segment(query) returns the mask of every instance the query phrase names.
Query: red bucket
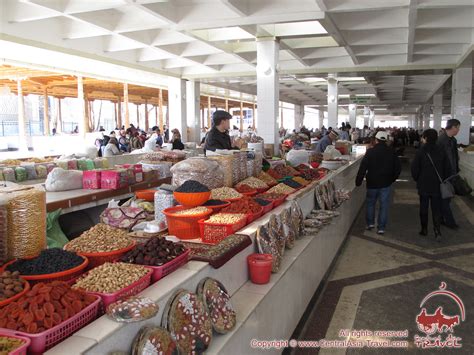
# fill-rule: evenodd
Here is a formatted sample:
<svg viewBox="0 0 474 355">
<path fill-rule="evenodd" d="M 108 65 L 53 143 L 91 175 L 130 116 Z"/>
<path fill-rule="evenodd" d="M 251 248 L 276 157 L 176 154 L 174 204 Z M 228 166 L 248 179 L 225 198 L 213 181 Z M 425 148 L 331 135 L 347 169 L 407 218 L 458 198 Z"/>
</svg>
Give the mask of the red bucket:
<svg viewBox="0 0 474 355">
<path fill-rule="evenodd" d="M 272 267 L 272 254 L 261 254 L 255 253 L 248 256 L 247 259 L 251 281 L 256 284 L 267 284 L 270 279 Z"/>
</svg>

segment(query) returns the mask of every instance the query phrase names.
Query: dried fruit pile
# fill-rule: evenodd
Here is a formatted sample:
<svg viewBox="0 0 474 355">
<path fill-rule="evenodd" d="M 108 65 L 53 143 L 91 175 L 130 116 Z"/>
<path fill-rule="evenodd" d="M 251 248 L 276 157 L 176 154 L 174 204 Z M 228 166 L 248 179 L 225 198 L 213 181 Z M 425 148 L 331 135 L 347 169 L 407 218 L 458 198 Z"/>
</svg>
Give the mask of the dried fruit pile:
<svg viewBox="0 0 474 355">
<path fill-rule="evenodd" d="M 174 259 L 186 251 L 182 244 L 169 241 L 164 238 L 154 237 L 149 239 L 146 243 L 137 246 L 126 254 L 121 259 L 122 262 L 144 265 L 155 266 L 160 266 Z"/>
<path fill-rule="evenodd" d="M 300 184 L 300 185 L 307 186 L 309 183 L 309 181 L 308 181 L 302 177 L 298 176 L 293 178 L 292 179 L 292 180 Z"/>
<path fill-rule="evenodd" d="M 275 180 L 281 179 L 285 176 L 283 175 L 282 175 L 275 171 L 274 169 L 270 168 L 267 172 L 267 174 L 271 176 L 272 178 L 277 179 Z"/>
<path fill-rule="evenodd" d="M 39 256 L 31 259 L 18 259 L 7 267 L 7 271 L 17 271 L 22 275 L 38 275 L 49 274 L 69 270 L 82 264 L 85 260 L 80 256 L 78 256 L 75 252 L 71 252 L 58 248 L 54 248 L 50 249 L 46 249 L 41 252 Z"/>
<path fill-rule="evenodd" d="M 250 186 L 245 184 L 241 184 L 236 186 L 236 190 L 240 193 L 247 193 L 256 192 L 256 189 L 251 187 Z"/>
<path fill-rule="evenodd" d="M 65 245 L 64 249 L 81 253 L 86 253 L 107 252 L 119 250 L 128 247 L 133 243 L 133 239 L 129 238 L 127 232 L 124 230 L 112 227 L 105 224 L 100 223 L 83 233 L 80 237 L 79 237 L 71 241 Z"/>
<path fill-rule="evenodd" d="M 242 199 L 235 202 L 231 203 L 231 205 L 222 209 L 223 214 L 224 213 L 239 213 L 246 214 L 250 213 L 253 214 L 261 212 L 262 208 L 260 205 L 251 198 L 247 197 L 242 198 Z"/>
<path fill-rule="evenodd" d="M 299 175 L 299 172 L 295 169 L 291 167 L 286 165 L 281 164 L 276 166 L 275 166 L 274 170 L 280 175 L 283 177 L 288 176 L 292 176 Z"/>
<path fill-rule="evenodd" d="M 255 197 L 268 200 L 279 200 L 285 197 L 285 194 L 279 193 L 275 193 L 268 192 L 260 194 L 259 194 Z"/>
<path fill-rule="evenodd" d="M 290 180 L 285 180 L 283 183 L 288 186 L 294 189 L 298 189 L 302 187 L 302 185 L 292 179 L 288 179 Z"/>
<path fill-rule="evenodd" d="M 210 191 L 208 187 L 195 180 L 188 180 L 185 182 L 179 187 L 174 192 L 192 193 L 206 192 Z"/>
<path fill-rule="evenodd" d="M 96 297 L 73 289 L 65 282 L 56 281 L 49 283 L 39 283 L 33 286 L 32 289 L 19 299 L 0 309 L 0 328 L 6 328 L 13 330 L 35 334 L 40 333 L 62 323 L 75 315 L 91 304 L 96 301 Z"/>
<path fill-rule="evenodd" d="M 5 271 L 0 275 L 0 301 L 3 301 L 16 295 L 24 290 L 25 282 L 24 280 L 20 278 L 20 273 L 16 271 L 15 272 Z"/>
</svg>

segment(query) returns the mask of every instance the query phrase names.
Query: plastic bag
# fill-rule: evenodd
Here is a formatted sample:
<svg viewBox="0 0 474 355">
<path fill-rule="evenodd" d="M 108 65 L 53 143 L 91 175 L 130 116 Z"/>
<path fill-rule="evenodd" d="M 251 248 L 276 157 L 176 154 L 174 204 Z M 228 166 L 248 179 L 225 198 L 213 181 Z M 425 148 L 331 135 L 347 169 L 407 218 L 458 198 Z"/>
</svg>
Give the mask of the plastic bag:
<svg viewBox="0 0 474 355">
<path fill-rule="evenodd" d="M 0 197 L 0 265 L 2 265 L 8 261 L 8 245 L 7 241 L 8 237 L 8 222 L 7 199 Z"/>
<path fill-rule="evenodd" d="M 218 188 L 224 186 L 224 173 L 217 162 L 206 158 L 190 158 L 176 164 L 171 168 L 172 178 L 172 185 L 179 186 L 188 180 L 195 180 L 205 185 L 210 189 Z"/>
<path fill-rule="evenodd" d="M 48 171 L 46 166 L 44 165 L 36 165 L 36 170 L 37 176 L 39 179 L 43 179 L 47 177 Z"/>
<path fill-rule="evenodd" d="M 55 168 L 47 177 L 45 184 L 47 191 L 65 191 L 69 190 L 82 189 L 83 172 L 78 170 L 65 170 L 61 168 Z"/>
<path fill-rule="evenodd" d="M 61 209 L 51 212 L 47 213 L 47 220 L 46 224 L 47 228 L 47 244 L 48 248 L 63 248 L 65 244 L 69 241 L 65 234 L 63 232 L 59 224 L 58 220 L 61 213 Z"/>
<path fill-rule="evenodd" d="M 57 162 L 56 160 L 56 165 L 60 168 L 64 170 L 68 170 L 68 162 L 64 160 L 58 160 Z"/>
<path fill-rule="evenodd" d="M 304 227 L 305 229 L 304 220 L 304 216 L 300 206 L 299 205 L 296 201 L 292 201 L 291 206 L 291 219 L 293 223 L 293 228 L 296 232 L 296 238 L 298 239 L 302 237 L 304 233 Z"/>
<path fill-rule="evenodd" d="M 5 181 L 16 182 L 16 178 L 15 171 L 13 168 L 5 168 L 3 171 L 3 177 Z"/>
<path fill-rule="evenodd" d="M 87 163 L 86 159 L 80 159 L 78 160 L 77 161 L 77 166 L 78 170 L 84 171 L 88 170 L 87 167 Z"/>
<path fill-rule="evenodd" d="M 278 250 L 278 251 L 282 257 L 284 254 L 286 242 L 286 236 L 283 229 L 283 224 L 281 223 L 281 219 L 279 215 L 272 214 L 270 218 L 269 222 L 268 222 L 270 234 L 272 238 L 276 242 Z"/>
<path fill-rule="evenodd" d="M 286 160 L 291 166 L 295 167 L 301 164 L 308 164 L 309 162 L 309 155 L 307 151 L 305 150 L 299 150 L 291 149 L 286 155 Z"/>
<path fill-rule="evenodd" d="M 283 230 L 285 235 L 286 240 L 285 244 L 286 248 L 290 249 L 294 247 L 294 245 L 296 237 L 296 233 L 293 222 L 292 224 L 291 211 L 291 207 L 286 209 L 281 213 L 281 218 L 283 226 Z"/>
<path fill-rule="evenodd" d="M 27 176 L 27 180 L 34 180 L 38 179 L 38 177 L 36 171 L 35 164 L 25 164 L 21 166 L 24 168 L 25 168 Z"/>
<path fill-rule="evenodd" d="M 27 172 L 25 168 L 23 167 L 16 167 L 15 170 L 16 181 L 19 182 L 21 182 L 27 180 Z"/>
<path fill-rule="evenodd" d="M 273 238 L 270 232 L 270 228 L 269 228 L 268 224 L 258 226 L 256 239 L 259 253 L 268 254 L 272 254 L 272 272 L 275 273 L 279 271 L 281 265 L 282 257 L 279 251 L 278 244 Z"/>
<path fill-rule="evenodd" d="M 67 166 L 68 170 L 78 170 L 77 161 L 78 160 L 73 159 L 72 160 L 68 160 L 67 162 Z"/>
</svg>

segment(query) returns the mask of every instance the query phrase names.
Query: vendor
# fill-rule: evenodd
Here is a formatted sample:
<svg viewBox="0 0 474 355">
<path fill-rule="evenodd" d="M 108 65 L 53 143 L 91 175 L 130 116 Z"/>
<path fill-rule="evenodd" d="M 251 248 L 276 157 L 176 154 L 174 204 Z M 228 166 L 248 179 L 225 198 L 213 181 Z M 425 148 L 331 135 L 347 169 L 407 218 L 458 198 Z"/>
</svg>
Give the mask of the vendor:
<svg viewBox="0 0 474 355">
<path fill-rule="evenodd" d="M 121 154 L 119 149 L 117 147 L 118 142 L 116 138 L 115 137 L 111 137 L 104 149 L 103 156 L 104 157 L 110 157 Z"/>
<path fill-rule="evenodd" d="M 330 145 L 332 145 L 334 141 L 338 140 L 338 133 L 333 130 L 331 130 L 331 132 L 318 141 L 318 143 L 316 147 L 316 152 L 321 154 L 325 152 L 326 148 Z"/>
<path fill-rule="evenodd" d="M 218 110 L 213 113 L 212 120 L 212 126 L 211 130 L 207 133 L 205 143 L 204 149 L 207 150 L 214 151 L 217 149 L 223 150 L 227 150 L 234 149 L 232 146 L 231 139 L 228 132 L 230 128 L 230 120 L 233 116 L 227 112 L 222 110 Z"/>
</svg>

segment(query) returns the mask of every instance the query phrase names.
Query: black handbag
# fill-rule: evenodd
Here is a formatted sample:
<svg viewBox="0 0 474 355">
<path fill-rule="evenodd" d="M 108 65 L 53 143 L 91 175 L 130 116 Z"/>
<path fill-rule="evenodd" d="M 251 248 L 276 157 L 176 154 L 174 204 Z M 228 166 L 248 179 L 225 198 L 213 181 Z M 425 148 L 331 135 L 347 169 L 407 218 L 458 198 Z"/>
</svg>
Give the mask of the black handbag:
<svg viewBox="0 0 474 355">
<path fill-rule="evenodd" d="M 471 194 L 472 193 L 472 189 L 469 185 L 465 179 L 458 175 L 455 175 L 455 176 L 449 179 L 454 188 L 456 196 L 457 195 L 462 196 L 466 196 Z"/>
</svg>

